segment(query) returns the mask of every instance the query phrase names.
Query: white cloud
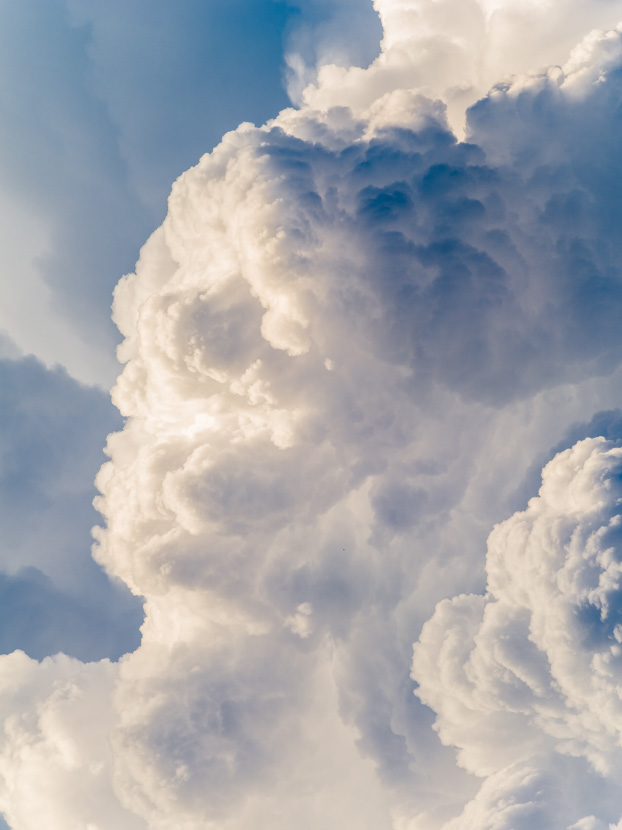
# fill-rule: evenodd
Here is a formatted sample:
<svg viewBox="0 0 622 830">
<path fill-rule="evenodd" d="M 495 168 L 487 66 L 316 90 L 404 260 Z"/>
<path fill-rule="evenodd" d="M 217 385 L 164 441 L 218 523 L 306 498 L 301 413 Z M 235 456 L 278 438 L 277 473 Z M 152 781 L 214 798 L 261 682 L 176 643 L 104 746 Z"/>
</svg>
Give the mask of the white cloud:
<svg viewBox="0 0 622 830">
<path fill-rule="evenodd" d="M 590 29 L 613 29 L 622 17 L 622 3 L 616 0 L 590 5 L 581 0 L 556 0 L 547 3 L 482 0 L 373 0 L 384 29 L 381 53 L 368 69 L 349 68 L 329 63 L 319 68 L 317 84 L 310 85 L 301 95 L 306 102 L 319 109 L 340 105 L 363 109 L 382 94 L 398 89 L 416 89 L 433 98 L 441 98 L 446 102 L 451 123 L 459 134 L 462 129 L 465 110 L 497 83 L 519 73 L 528 73 L 544 66 L 564 64 L 569 52 Z"/>
<path fill-rule="evenodd" d="M 38 663 L 20 652 L 0 657 L 2 676 L 0 695 L 3 717 L 3 740 L 0 755 L 0 773 L 4 783 L 0 797 L 0 807 L 11 827 L 35 828 L 43 823 L 52 830 L 64 830 L 72 826 L 92 830 L 116 827 L 126 830 L 143 830 L 144 822 L 122 810 L 111 788 L 113 755 L 107 735 L 114 722 L 115 715 L 111 705 L 116 666 L 106 661 L 84 664 L 61 655 Z"/>
<path fill-rule="evenodd" d="M 622 448 L 600 438 L 589 438 L 560 454 L 545 467 L 540 495 L 530 501 L 528 508 L 496 526 L 489 539 L 487 563 L 488 583 L 486 595 L 466 595 L 442 602 L 424 628 L 414 651 L 413 675 L 419 684 L 417 695 L 437 713 L 436 727 L 443 742 L 458 747 L 460 763 L 471 772 L 488 779 L 477 798 L 449 828 L 473 826 L 473 815 L 480 815 L 476 825 L 483 828 L 523 826 L 517 816 L 525 815 L 525 826 L 533 826 L 533 811 L 543 810 L 548 819 L 539 818 L 536 826 L 556 828 L 608 825 L 603 822 L 619 818 L 622 802 L 616 781 L 622 747 L 622 709 L 619 696 L 621 646 L 620 607 L 622 576 L 619 547 L 620 527 Z M 600 792 L 602 822 L 590 824 L 583 811 L 590 798 L 585 785 L 596 773 L 610 783 L 605 800 Z M 575 790 L 574 802 L 551 810 L 551 802 L 563 802 L 559 792 Z M 559 761 L 559 755 L 586 761 L 570 766 Z"/>
<path fill-rule="evenodd" d="M 612 617 L 618 571 L 599 530 L 614 515 L 617 497 L 611 474 L 621 450 L 593 438 L 552 462 L 542 496 L 524 513 L 539 545 L 517 577 L 506 561 L 504 532 L 527 533 L 519 514 L 493 533 L 486 596 L 481 550 L 491 524 L 515 510 L 523 479 L 574 422 L 619 402 L 622 293 L 619 289 L 620 242 L 610 219 L 619 198 L 618 60 L 613 37 L 592 37 L 566 68 L 498 88 L 469 115 L 470 144 L 457 143 L 445 122 L 444 104 L 421 93 L 417 71 L 434 80 L 439 56 L 454 49 L 458 68 L 470 59 L 483 14 L 479 5 L 437 4 L 434 10 L 457 24 L 472 12 L 474 32 L 466 47 L 439 35 L 439 20 L 427 16 L 435 47 L 414 70 L 399 41 L 414 45 L 411 18 L 424 4 L 377 4 L 387 24 L 387 52 L 370 70 L 326 70 L 300 110 L 287 110 L 261 129 L 245 123 L 174 184 L 167 219 L 144 246 L 135 273 L 123 278 L 115 293 L 114 317 L 126 340 L 119 353 L 126 366 L 113 395 L 127 425 L 108 442 L 109 459 L 98 478 L 106 527 L 97 531 L 96 559 L 146 600 L 142 645 L 115 667 L 53 661 L 15 677 L 14 688 L 40 693 L 37 712 L 47 712 L 57 685 L 69 672 L 82 704 L 49 739 L 38 720 L 26 717 L 20 739 L 5 731 L 2 753 L 11 758 L 25 742 L 34 768 L 52 763 L 54 785 L 28 813 L 19 801 L 31 767 L 6 765 L 0 796 L 15 830 L 38 830 L 47 801 L 57 822 L 162 830 L 355 827 L 394 830 L 525 826 L 554 818 L 564 828 L 619 820 L 617 796 L 599 783 L 617 754 L 614 649 L 620 647 Z M 429 712 L 415 699 L 409 674 L 412 637 L 441 600 L 418 645 L 415 671 L 423 700 L 437 710 L 441 738 L 460 750 L 461 771 L 431 729 Z M 76 780 L 59 747 L 67 745 L 81 767 L 100 756 L 104 777 L 73 793 Z M 82 708 L 104 707 L 109 744 L 88 730 L 74 739 Z M 577 785 L 575 802 L 548 789 L 565 777 Z M 611 659 L 587 636 L 606 632 Z M 559 620 L 587 638 L 575 648 Z M 433 93 L 455 81 L 451 61 Z M 102 816 L 83 806 L 91 786 Z M 104 674 L 103 703 L 88 684 Z M 488 778 L 478 793 L 472 773 Z M 606 177 L 592 159 L 607 159 Z M 560 656 L 555 668 L 542 655 Z"/>
</svg>

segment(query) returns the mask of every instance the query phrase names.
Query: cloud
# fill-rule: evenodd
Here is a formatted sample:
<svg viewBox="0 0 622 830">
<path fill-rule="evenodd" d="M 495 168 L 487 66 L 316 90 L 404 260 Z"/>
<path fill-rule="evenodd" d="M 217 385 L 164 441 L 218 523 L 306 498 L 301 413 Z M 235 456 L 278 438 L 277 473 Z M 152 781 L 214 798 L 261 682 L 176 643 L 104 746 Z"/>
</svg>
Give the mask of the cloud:
<svg viewBox="0 0 622 830">
<path fill-rule="evenodd" d="M 295 3 L 297 12 L 291 22 L 286 54 L 287 74 L 287 88 L 290 98 L 297 104 L 301 103 L 303 90 L 316 79 L 320 67 L 331 64 L 347 67 L 357 66 L 366 67 L 379 55 L 382 27 L 377 13 L 371 3 L 361 3 L 356 0 L 341 0 L 337 3 L 324 0 L 299 0 Z"/>
<path fill-rule="evenodd" d="M 19 349 L 6 332 L 0 330 L 0 358 L 4 360 L 7 359 L 15 359 L 22 356 Z"/>
<path fill-rule="evenodd" d="M 618 447 L 604 438 L 589 438 L 551 463 L 541 499 L 493 532 L 487 582 L 481 554 L 490 527 L 512 512 L 534 463 L 578 423 L 620 404 L 619 243 L 610 219 L 618 200 L 618 32 L 590 37 L 566 66 L 498 86 L 468 114 L 468 142 L 459 142 L 447 124 L 445 104 L 416 87 L 419 69 L 401 61 L 417 37 L 409 18 L 425 4 L 377 3 L 385 24 L 385 52 L 369 70 L 322 70 L 300 109 L 287 109 L 261 129 L 245 123 L 174 183 L 166 219 L 143 247 L 135 272 L 123 278 L 115 291 L 114 318 L 125 339 L 119 354 L 126 365 L 113 394 L 126 425 L 110 437 L 96 502 L 106 525 L 96 530 L 95 559 L 146 601 L 141 645 L 114 665 L 55 658 L 39 665 L 17 653 L 3 658 L 12 693 L 34 700 L 18 730 L 3 733 L 0 804 L 17 830 L 39 827 L 48 800 L 53 821 L 157 830 L 355 827 L 406 830 L 475 826 L 514 827 L 552 820 L 585 828 L 619 820 L 621 804 L 605 781 L 616 756 L 613 662 L 618 564 L 601 532 L 616 515 Z M 433 731 L 431 713 L 414 695 L 410 664 L 413 638 L 433 613 L 421 636 L 414 668 L 422 700 L 435 709 L 442 740 L 460 749 L 461 769 Z M 34 771 L 51 764 L 53 772 L 32 810 L 22 798 Z M 432 42 L 426 78 L 451 46 L 431 16 Z M 76 735 L 84 716 L 102 708 L 102 726 Z M 68 687 L 79 704 L 66 703 L 58 729 L 56 711 Z M 527 558 L 517 577 L 503 551 Z M 464 11 L 486 21 L 478 3 Z M 557 783 L 570 780 L 574 801 Z"/>
<path fill-rule="evenodd" d="M 543 826 L 564 828 L 587 822 L 586 803 L 598 808 L 599 821 L 593 825 L 607 827 L 619 818 L 622 804 L 615 777 L 619 764 L 621 729 L 619 687 L 621 569 L 619 552 L 621 448 L 602 438 L 588 438 L 556 456 L 545 468 L 539 496 L 531 500 L 527 509 L 496 526 L 489 538 L 487 562 L 487 595 L 466 595 L 443 601 L 425 626 L 414 651 L 413 676 L 418 682 L 417 695 L 436 712 L 436 727 L 443 742 L 458 747 L 460 763 L 471 772 L 487 779 L 476 799 L 465 809 L 462 818 L 447 825 L 452 828 L 471 826 L 492 827 Z"/>
<path fill-rule="evenodd" d="M 262 131 L 246 127 L 233 134 L 174 186 L 166 222 L 144 249 L 136 274 L 123 280 L 115 295 L 115 316 L 126 338 L 123 355 L 129 364 L 115 391 L 115 400 L 134 425 L 111 443 L 112 464 L 100 477 L 108 526 L 98 556 L 112 571 L 151 596 L 147 616 L 179 614 L 178 591 L 219 596 L 232 620 L 241 616 L 249 631 L 290 630 L 301 605 L 311 605 L 303 647 L 321 655 L 325 636 L 337 641 L 336 669 L 344 716 L 359 728 L 362 748 L 374 759 L 405 812 L 413 808 L 408 793 L 409 768 L 423 770 L 422 713 L 406 701 L 410 692 L 405 671 L 406 631 L 395 632 L 395 609 L 418 591 L 429 543 L 451 545 L 449 527 L 466 529 L 468 474 L 477 471 L 479 451 L 463 446 L 461 435 L 482 435 L 482 419 L 554 386 L 613 371 L 617 342 L 593 343 L 589 333 L 570 353 L 568 339 L 578 340 L 575 319 L 585 308 L 569 309 L 567 276 L 554 254 L 564 246 L 566 227 L 542 221 L 547 204 L 535 198 L 535 180 L 489 162 L 477 144 L 457 144 L 444 123 L 442 109 L 413 93 L 376 103 L 364 118 L 343 110 L 287 112 Z M 132 780 L 141 788 L 164 715 L 157 716 L 123 746 L 144 746 Z M 198 820 L 211 805 L 194 801 L 194 787 L 208 787 L 195 764 L 184 762 L 190 771 L 181 797 Z M 431 419 L 440 419 L 439 438 L 446 442 L 452 416 L 460 426 L 448 457 L 434 444 Z M 549 186 L 549 198 L 577 185 L 572 169 Z M 218 791 L 235 793 L 255 785 L 234 766 L 237 776 Z M 283 685 L 299 719 L 307 704 L 300 690 Z M 172 775 L 155 766 L 152 800 Z M 258 708 L 253 722 L 273 733 L 267 713 Z M 266 754 L 258 765 L 264 773 L 277 761 Z M 465 570 L 476 557 L 462 550 Z M 379 651 L 387 664 L 376 676 Z M 585 314 L 581 326 L 593 326 L 596 320 Z M 452 414 L 444 414 L 442 401 L 451 401 Z M 242 684 L 262 688 L 261 677 Z M 246 745 L 241 735 L 231 757 Z M 159 799 L 158 812 L 173 810 Z M 230 649 L 241 635 L 230 632 Z M 278 746 L 281 765 L 288 754 Z"/>
<path fill-rule="evenodd" d="M 107 661 L 84 664 L 63 655 L 37 662 L 18 651 L 0 658 L 3 679 L 0 694 L 3 716 L 3 749 L 0 753 L 0 773 L 6 783 L 0 798 L 0 805 L 10 827 L 35 827 L 45 814 L 46 826 L 58 830 L 68 825 L 67 805 L 70 805 L 70 821 L 82 827 L 121 827 L 125 830 L 143 830 L 145 823 L 129 815 L 120 808 L 111 788 L 112 753 L 107 738 L 113 716 L 110 703 L 116 667 Z"/>
<path fill-rule="evenodd" d="M 440 0 L 375 0 L 374 5 L 384 28 L 380 54 L 368 69 L 342 67 L 334 63 L 320 67 L 316 83 L 311 84 L 301 95 L 307 103 L 321 109 L 342 105 L 357 109 L 366 107 L 381 95 L 400 89 L 418 89 L 431 98 L 440 98 L 446 103 L 451 124 L 460 135 L 466 108 L 488 92 L 493 85 L 520 73 L 529 73 L 543 66 L 562 65 L 571 49 L 592 29 L 612 30 L 622 15 L 622 4 L 615 0 L 596 5 L 577 0 L 557 0 L 546 4 L 505 0 Z"/>
</svg>

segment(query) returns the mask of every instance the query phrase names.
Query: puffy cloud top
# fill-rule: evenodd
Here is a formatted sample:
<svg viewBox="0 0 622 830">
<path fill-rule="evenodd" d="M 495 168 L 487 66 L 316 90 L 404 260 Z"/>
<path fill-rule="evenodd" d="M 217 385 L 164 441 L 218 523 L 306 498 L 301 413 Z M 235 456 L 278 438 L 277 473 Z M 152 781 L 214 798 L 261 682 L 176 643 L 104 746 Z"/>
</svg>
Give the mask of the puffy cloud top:
<svg viewBox="0 0 622 830">
<path fill-rule="evenodd" d="M 324 108 L 337 105 L 364 108 L 381 95 L 399 89 L 419 89 L 432 98 L 441 98 L 447 105 L 452 125 L 460 134 L 466 108 L 488 92 L 493 85 L 521 73 L 529 73 L 544 66 L 564 64 L 571 49 L 592 29 L 612 30 L 622 17 L 622 3 L 617 0 L 588 5 L 582 0 L 555 0 L 545 3 L 510 0 L 373 0 L 384 30 L 381 53 L 368 69 L 346 68 L 330 64 L 319 68 L 317 84 L 311 85 L 303 92 L 303 100 L 312 106 Z"/>
<path fill-rule="evenodd" d="M 589 804 L 591 799 L 585 781 L 597 773 L 612 784 L 595 788 L 602 803 L 600 818 L 618 818 L 622 799 L 614 783 L 622 752 L 622 703 L 620 699 L 621 643 L 622 554 L 620 550 L 622 448 L 601 438 L 586 439 L 555 457 L 544 470 L 540 495 L 530 501 L 528 508 L 496 526 L 489 539 L 487 562 L 488 588 L 486 595 L 463 595 L 440 603 L 430 621 L 426 623 L 414 650 L 413 675 L 418 682 L 417 695 L 437 712 L 437 727 L 442 740 L 459 748 L 459 760 L 468 770 L 488 779 L 474 803 L 467 807 L 461 820 L 449 823 L 448 827 L 506 827 L 533 826 L 534 814 L 547 827 L 588 826 L 584 803 L 563 803 L 561 796 L 571 789 L 561 776 L 567 776 Z M 585 760 L 589 766 L 565 762 L 563 756 Z M 511 791 L 512 809 L 499 809 Z"/>
</svg>

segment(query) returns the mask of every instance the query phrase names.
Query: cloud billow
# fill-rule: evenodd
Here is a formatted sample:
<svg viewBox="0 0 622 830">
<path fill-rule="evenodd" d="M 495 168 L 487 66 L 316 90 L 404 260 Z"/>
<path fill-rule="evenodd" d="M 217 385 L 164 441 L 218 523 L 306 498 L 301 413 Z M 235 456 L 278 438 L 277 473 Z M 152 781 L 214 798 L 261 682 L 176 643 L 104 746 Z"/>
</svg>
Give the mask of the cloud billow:
<svg viewBox="0 0 622 830">
<path fill-rule="evenodd" d="M 622 460 L 620 446 L 600 438 L 586 439 L 556 456 L 545 468 L 539 496 L 531 500 L 527 509 L 496 526 L 489 539 L 487 563 L 488 587 L 486 595 L 465 595 L 441 602 L 416 643 L 412 674 L 419 684 L 417 695 L 437 712 L 437 728 L 443 742 L 459 747 L 460 764 L 487 780 L 475 801 L 466 808 L 464 817 L 446 826 L 515 827 L 516 815 L 540 816 L 538 826 L 566 828 L 583 818 L 588 805 L 610 821 L 618 820 L 622 802 L 615 778 L 620 760 L 620 607 L 622 577 L 620 546 L 620 476 Z M 529 788 L 514 797 L 506 820 L 497 815 L 513 790 L 510 780 L 537 781 L 538 796 Z M 498 808 L 487 814 L 495 800 Z"/>
<path fill-rule="evenodd" d="M 124 277 L 115 291 L 114 317 L 125 339 L 119 354 L 126 365 L 113 394 L 126 426 L 111 437 L 98 484 L 105 527 L 97 529 L 96 560 L 146 600 L 141 646 L 114 665 L 53 658 L 38 665 L 16 652 L 0 661 L 32 702 L 27 719 L 6 731 L 0 749 L 0 805 L 12 827 L 29 830 L 40 820 L 24 795 L 39 766 L 52 761 L 54 788 L 40 797 L 54 806 L 52 830 L 80 817 L 86 825 L 165 830 L 345 827 L 402 830 L 479 827 L 604 828 L 620 819 L 622 803 L 608 779 L 618 756 L 616 667 L 620 649 L 617 542 L 620 448 L 603 437 L 577 441 L 547 465 L 542 494 L 516 513 L 516 487 L 573 425 L 614 406 L 621 354 L 619 244 L 610 216 L 617 203 L 617 99 L 622 61 L 619 32 L 587 38 L 563 70 L 548 70 L 498 86 L 468 113 L 467 141 L 458 141 L 446 119 L 444 105 L 419 84 L 394 28 L 405 10 L 423 16 L 426 3 L 376 3 L 385 24 L 384 52 L 368 70 L 327 68 L 304 94 L 302 106 L 259 128 L 244 123 L 173 185 L 167 219 L 145 244 L 134 274 Z M 106 727 L 79 732 L 82 716 L 100 705 Z M 481 553 L 491 525 L 512 514 L 491 535 L 486 576 Z M 12 714 L 13 693 L 8 686 L 0 705 Z M 441 747 L 426 706 L 434 710 Z M 482 5 L 468 4 L 483 19 Z"/>
</svg>

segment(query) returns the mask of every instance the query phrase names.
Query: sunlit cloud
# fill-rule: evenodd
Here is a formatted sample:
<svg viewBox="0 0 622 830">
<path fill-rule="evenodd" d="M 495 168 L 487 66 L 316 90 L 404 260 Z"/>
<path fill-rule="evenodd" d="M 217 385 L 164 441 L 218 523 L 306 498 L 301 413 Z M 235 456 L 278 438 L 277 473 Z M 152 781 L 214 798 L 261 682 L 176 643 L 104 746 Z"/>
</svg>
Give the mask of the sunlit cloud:
<svg viewBox="0 0 622 830">
<path fill-rule="evenodd" d="M 378 0 L 375 6 L 385 29 L 381 52 L 369 67 L 299 64 L 299 103 L 260 127 L 245 122 L 173 184 L 166 219 L 144 245 L 134 272 L 123 277 L 114 292 L 113 317 L 124 339 L 117 354 L 125 366 L 112 393 L 125 425 L 110 437 L 97 483 L 102 526 L 95 529 L 94 559 L 145 603 L 141 644 L 118 661 L 85 662 L 61 654 L 38 663 L 19 651 L 1 657 L 0 706 L 6 725 L 0 745 L 0 807 L 14 830 L 72 827 L 165 830 L 355 827 L 372 830 L 610 829 L 622 820 L 622 796 L 614 785 L 620 750 L 618 668 L 621 643 L 619 530 L 621 327 L 619 203 L 621 190 L 619 98 L 622 79 L 622 3 L 516 4 Z"/>
</svg>

